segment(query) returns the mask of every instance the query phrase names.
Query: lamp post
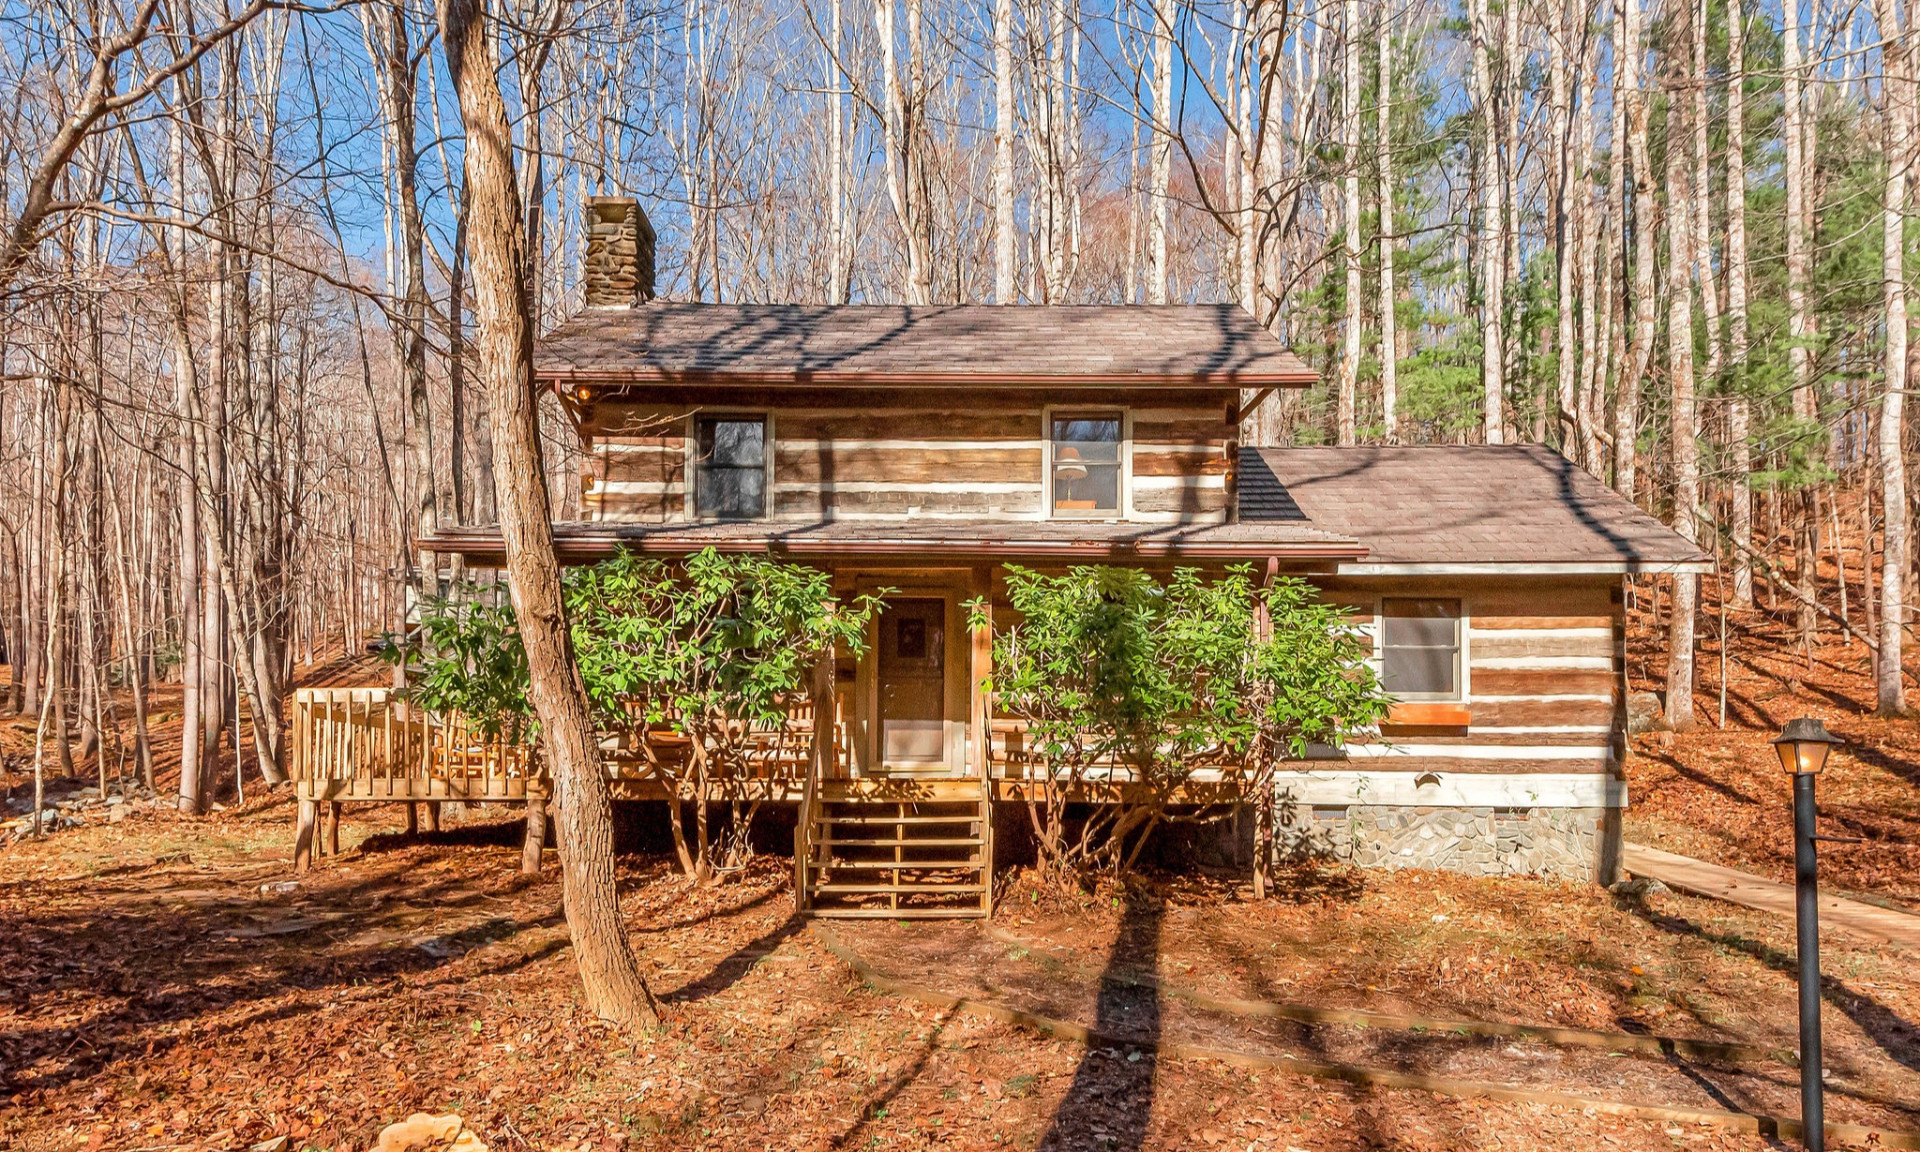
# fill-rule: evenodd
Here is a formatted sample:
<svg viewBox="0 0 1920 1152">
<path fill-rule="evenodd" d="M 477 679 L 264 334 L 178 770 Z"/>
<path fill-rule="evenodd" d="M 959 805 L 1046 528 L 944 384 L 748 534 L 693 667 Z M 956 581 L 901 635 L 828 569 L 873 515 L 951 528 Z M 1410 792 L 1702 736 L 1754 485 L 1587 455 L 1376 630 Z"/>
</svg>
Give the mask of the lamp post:
<svg viewBox="0 0 1920 1152">
<path fill-rule="evenodd" d="M 1832 746 L 1840 743 L 1817 718 L 1800 718 L 1789 722 L 1773 743 L 1782 767 L 1793 776 L 1794 803 L 1800 1053 L 1803 1141 L 1809 1152 L 1824 1152 L 1824 1132 L 1818 943 L 1815 778 L 1823 768 Z"/>
</svg>

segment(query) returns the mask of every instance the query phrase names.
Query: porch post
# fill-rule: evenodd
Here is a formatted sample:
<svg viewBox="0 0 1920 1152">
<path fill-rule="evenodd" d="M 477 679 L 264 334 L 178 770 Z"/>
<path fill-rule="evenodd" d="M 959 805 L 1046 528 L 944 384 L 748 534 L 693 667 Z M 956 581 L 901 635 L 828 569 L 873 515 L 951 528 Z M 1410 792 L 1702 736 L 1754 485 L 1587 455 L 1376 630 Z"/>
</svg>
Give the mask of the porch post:
<svg viewBox="0 0 1920 1152">
<path fill-rule="evenodd" d="M 294 868 L 297 875 L 306 873 L 310 869 L 318 817 L 318 802 L 302 798 L 297 801 L 296 840 L 294 850 Z"/>
<path fill-rule="evenodd" d="M 520 873 L 527 876 L 538 875 L 541 869 L 542 854 L 545 846 L 546 826 L 547 825 L 545 799 L 529 795 L 526 801 L 526 829 Z"/>
<path fill-rule="evenodd" d="M 990 704 L 985 686 L 992 674 L 992 631 L 990 626 L 972 629 L 969 692 L 969 723 L 970 744 L 969 767 L 990 790 L 991 762 L 991 729 Z M 974 597 L 991 603 L 992 587 L 992 567 L 980 566 L 972 570 L 971 590 Z"/>
</svg>

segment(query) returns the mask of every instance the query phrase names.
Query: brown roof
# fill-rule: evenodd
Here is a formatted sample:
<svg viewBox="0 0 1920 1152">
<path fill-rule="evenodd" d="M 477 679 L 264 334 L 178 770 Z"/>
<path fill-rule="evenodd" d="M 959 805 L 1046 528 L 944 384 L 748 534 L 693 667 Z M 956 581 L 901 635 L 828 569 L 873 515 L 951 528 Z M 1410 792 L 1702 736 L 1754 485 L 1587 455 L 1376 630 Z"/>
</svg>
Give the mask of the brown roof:
<svg viewBox="0 0 1920 1152">
<path fill-rule="evenodd" d="M 1116 522 L 979 520 L 905 518 L 891 521 L 761 521 L 652 525 L 597 522 L 559 522 L 554 525 L 557 552 L 568 563 L 605 557 L 621 546 L 643 553 L 684 554 L 710 546 L 725 551 L 775 552 L 792 555 L 919 556 L 967 556 L 1024 559 L 1286 558 L 1300 560 L 1352 560 L 1366 556 L 1366 548 L 1353 539 L 1311 524 L 1156 525 Z M 445 529 L 419 542 L 427 551 L 464 553 L 480 562 L 502 555 L 501 534 L 495 525 Z"/>
<path fill-rule="evenodd" d="M 1316 373 L 1236 305 L 936 306 L 700 304 L 655 301 L 632 308 L 588 308 L 549 334 L 536 349 L 536 372 L 544 378 L 569 381 L 690 383 L 1079 386 L 1178 385 L 1205 387 L 1306 386 Z"/>
<path fill-rule="evenodd" d="M 1709 562 L 1707 554 L 1544 445 L 1241 449 L 1238 483 L 1242 525 L 1308 525 L 1356 537 L 1368 547 L 1367 564 L 1509 564 L 1664 568 Z"/>
</svg>

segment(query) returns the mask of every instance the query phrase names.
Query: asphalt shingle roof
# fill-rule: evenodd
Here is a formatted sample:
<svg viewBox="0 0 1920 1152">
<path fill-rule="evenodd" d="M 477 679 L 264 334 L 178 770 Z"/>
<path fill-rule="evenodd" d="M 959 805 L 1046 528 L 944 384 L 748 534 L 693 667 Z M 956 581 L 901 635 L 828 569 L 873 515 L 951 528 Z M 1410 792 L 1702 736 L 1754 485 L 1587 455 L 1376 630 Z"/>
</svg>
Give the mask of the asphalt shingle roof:
<svg viewBox="0 0 1920 1152">
<path fill-rule="evenodd" d="M 1358 538 L 1368 549 L 1367 563 L 1448 564 L 1642 564 L 1652 566 L 1708 561 L 1703 551 L 1544 445 L 1308 448 L 1242 448 L 1238 476 L 1241 524 L 1308 525 Z"/>
<path fill-rule="evenodd" d="M 1238 305 L 936 306 L 707 304 L 654 301 L 631 308 L 587 308 L 548 335 L 536 348 L 536 372 L 549 379 L 709 383 L 957 384 L 965 386 L 1122 385 L 1221 387 L 1306 386 L 1316 377 L 1313 371 Z"/>
</svg>

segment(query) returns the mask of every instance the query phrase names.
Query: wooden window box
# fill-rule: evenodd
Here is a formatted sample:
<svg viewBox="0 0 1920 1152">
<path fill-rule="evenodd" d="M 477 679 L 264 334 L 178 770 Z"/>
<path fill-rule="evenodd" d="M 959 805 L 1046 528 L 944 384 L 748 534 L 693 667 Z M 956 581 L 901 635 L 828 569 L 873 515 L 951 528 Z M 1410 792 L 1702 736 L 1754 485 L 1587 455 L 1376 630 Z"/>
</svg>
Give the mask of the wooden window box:
<svg viewBox="0 0 1920 1152">
<path fill-rule="evenodd" d="M 1464 731 L 1470 724 L 1470 710 L 1466 705 L 1454 703 L 1400 702 L 1392 705 L 1387 717 L 1382 721 L 1382 731 L 1391 734 L 1396 731 L 1404 733 L 1408 729 L 1425 731 L 1442 730 Z"/>
</svg>

